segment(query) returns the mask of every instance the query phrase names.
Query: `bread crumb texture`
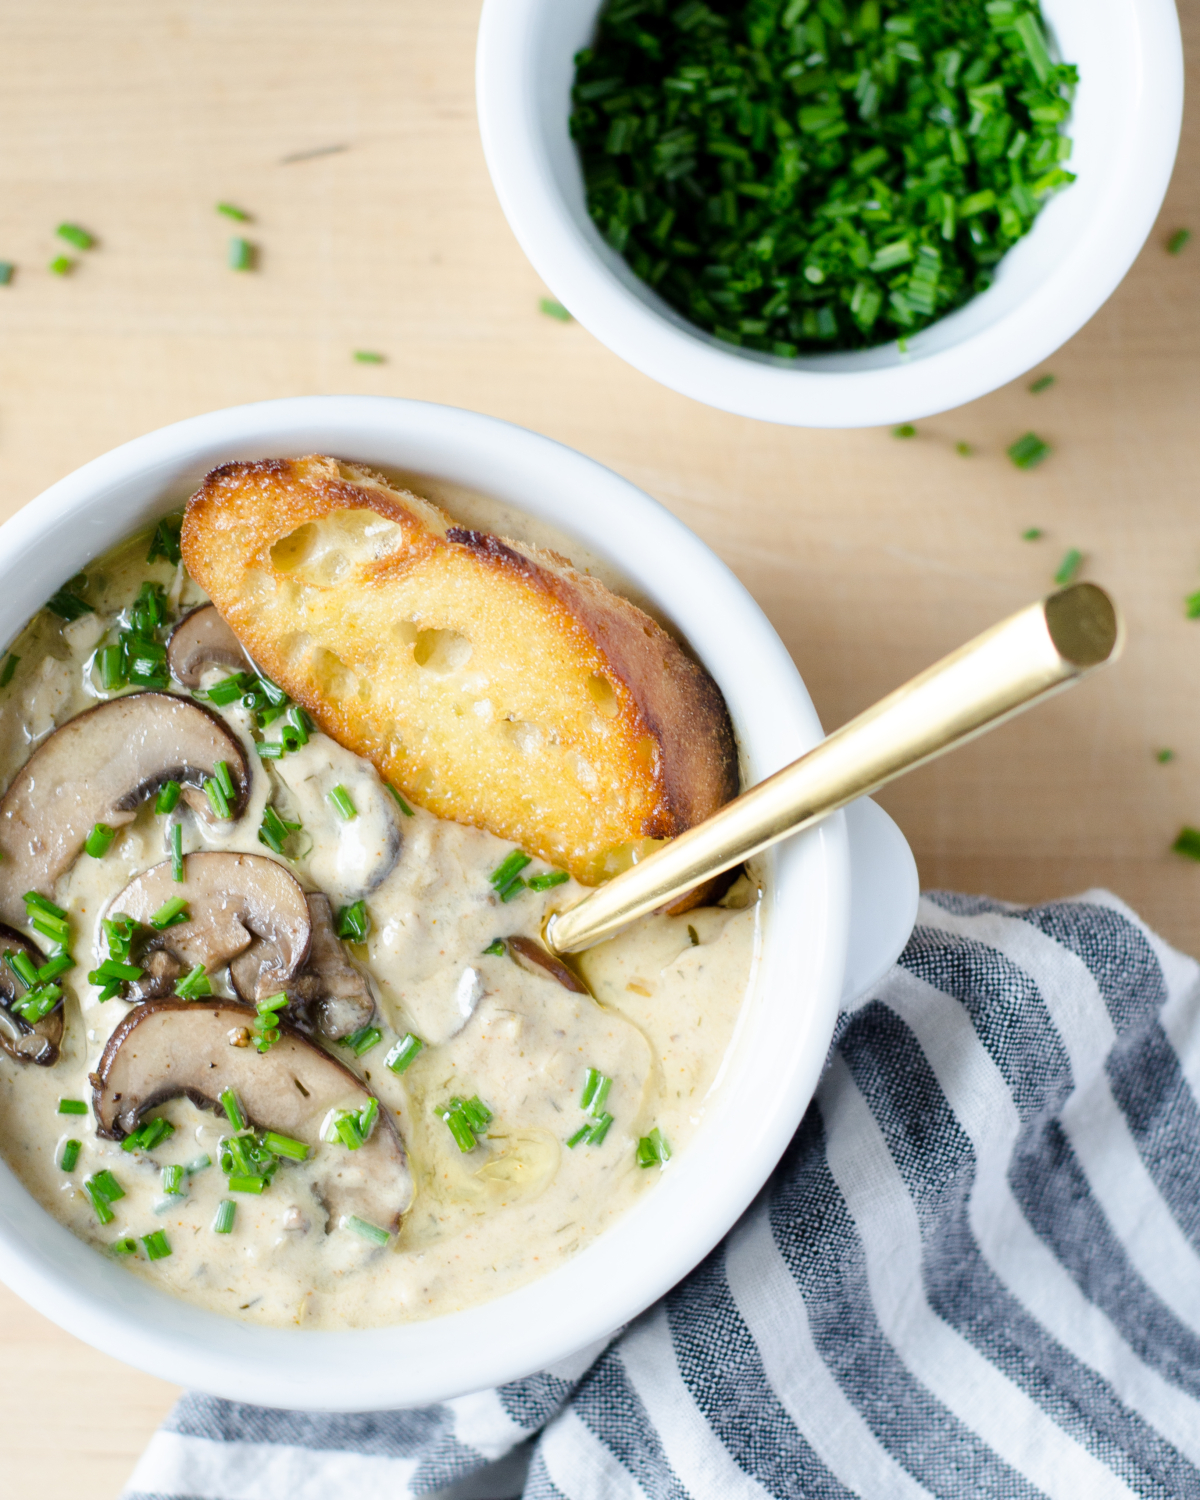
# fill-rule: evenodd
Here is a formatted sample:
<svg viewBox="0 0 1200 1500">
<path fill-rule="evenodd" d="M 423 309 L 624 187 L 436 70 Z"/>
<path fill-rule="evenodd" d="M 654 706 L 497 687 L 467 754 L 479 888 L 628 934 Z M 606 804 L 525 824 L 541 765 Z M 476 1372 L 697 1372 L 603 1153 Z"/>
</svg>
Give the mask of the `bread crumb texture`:
<svg viewBox="0 0 1200 1500">
<path fill-rule="evenodd" d="M 211 472 L 188 504 L 182 535 L 184 561 L 261 668 L 307 708 L 324 732 L 373 763 L 388 783 L 439 816 L 483 827 L 594 886 L 714 811 L 737 792 L 736 746 L 724 700 L 710 676 L 647 614 L 555 553 L 456 525 L 439 507 L 356 464 L 311 456 L 228 464 Z"/>
</svg>

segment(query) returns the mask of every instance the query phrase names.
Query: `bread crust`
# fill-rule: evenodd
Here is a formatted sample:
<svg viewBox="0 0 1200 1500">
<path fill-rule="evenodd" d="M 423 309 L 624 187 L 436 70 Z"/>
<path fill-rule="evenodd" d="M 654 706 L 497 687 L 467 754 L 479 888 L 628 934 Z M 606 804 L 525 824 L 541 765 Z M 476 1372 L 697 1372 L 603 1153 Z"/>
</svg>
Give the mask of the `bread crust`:
<svg viewBox="0 0 1200 1500">
<path fill-rule="evenodd" d="M 253 657 L 335 740 L 369 759 L 392 786 L 439 815 L 483 827 L 593 885 L 714 811 L 738 790 L 736 748 L 724 700 L 708 673 L 645 613 L 551 551 L 456 525 L 439 507 L 356 464 L 316 455 L 227 464 L 209 474 L 187 506 L 182 535 L 183 560 Z"/>
</svg>

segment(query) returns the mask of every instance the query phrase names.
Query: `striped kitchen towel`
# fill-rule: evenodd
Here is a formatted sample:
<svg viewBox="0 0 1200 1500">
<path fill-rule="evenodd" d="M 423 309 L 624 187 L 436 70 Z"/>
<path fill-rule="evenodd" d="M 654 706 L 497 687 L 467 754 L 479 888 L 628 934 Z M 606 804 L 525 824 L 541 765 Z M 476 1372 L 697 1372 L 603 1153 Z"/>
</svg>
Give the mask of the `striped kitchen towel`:
<svg viewBox="0 0 1200 1500">
<path fill-rule="evenodd" d="M 420 1411 L 313 1417 L 187 1395 L 145 1451 L 125 1500 L 392 1500 L 415 1495 L 472 1500 L 725 1500 L 1049 1496 L 1059 1500 L 1200 1497 L 1200 968 L 1166 946 L 1109 893 L 1025 909 L 938 892 L 922 900 L 918 925 L 897 967 L 841 1020 L 819 1092 L 773 1178 L 728 1239 L 662 1301 L 607 1345 L 535 1377 Z"/>
</svg>

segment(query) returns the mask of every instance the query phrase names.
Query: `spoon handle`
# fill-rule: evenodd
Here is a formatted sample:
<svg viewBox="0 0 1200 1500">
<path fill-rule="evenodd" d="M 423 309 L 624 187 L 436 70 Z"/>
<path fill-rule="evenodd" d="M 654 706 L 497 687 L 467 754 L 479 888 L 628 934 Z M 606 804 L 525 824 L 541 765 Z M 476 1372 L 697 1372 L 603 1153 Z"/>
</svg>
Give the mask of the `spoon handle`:
<svg viewBox="0 0 1200 1500">
<path fill-rule="evenodd" d="M 1095 584 L 1085 583 L 1068 587 L 1002 621 L 909 681 L 799 758 L 645 859 L 548 920 L 544 936 L 550 949 L 561 954 L 580 951 L 614 935 L 637 918 L 669 904 L 694 887 L 890 781 L 983 733 L 1118 656 L 1123 643 L 1124 629 L 1113 600 Z"/>
</svg>

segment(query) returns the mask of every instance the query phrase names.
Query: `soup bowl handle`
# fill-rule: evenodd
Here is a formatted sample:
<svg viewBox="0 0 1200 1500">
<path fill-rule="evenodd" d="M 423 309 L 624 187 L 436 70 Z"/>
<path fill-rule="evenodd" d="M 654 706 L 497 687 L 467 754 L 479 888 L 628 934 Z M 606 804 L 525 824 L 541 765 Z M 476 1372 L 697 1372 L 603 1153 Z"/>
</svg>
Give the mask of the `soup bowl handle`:
<svg viewBox="0 0 1200 1500">
<path fill-rule="evenodd" d="M 846 968 L 840 1005 L 846 1010 L 865 997 L 897 960 L 907 943 L 916 922 L 919 891 L 917 867 L 911 850 L 896 823 L 871 798 L 862 798 L 845 808 L 851 867 L 851 906 Z"/>
</svg>

